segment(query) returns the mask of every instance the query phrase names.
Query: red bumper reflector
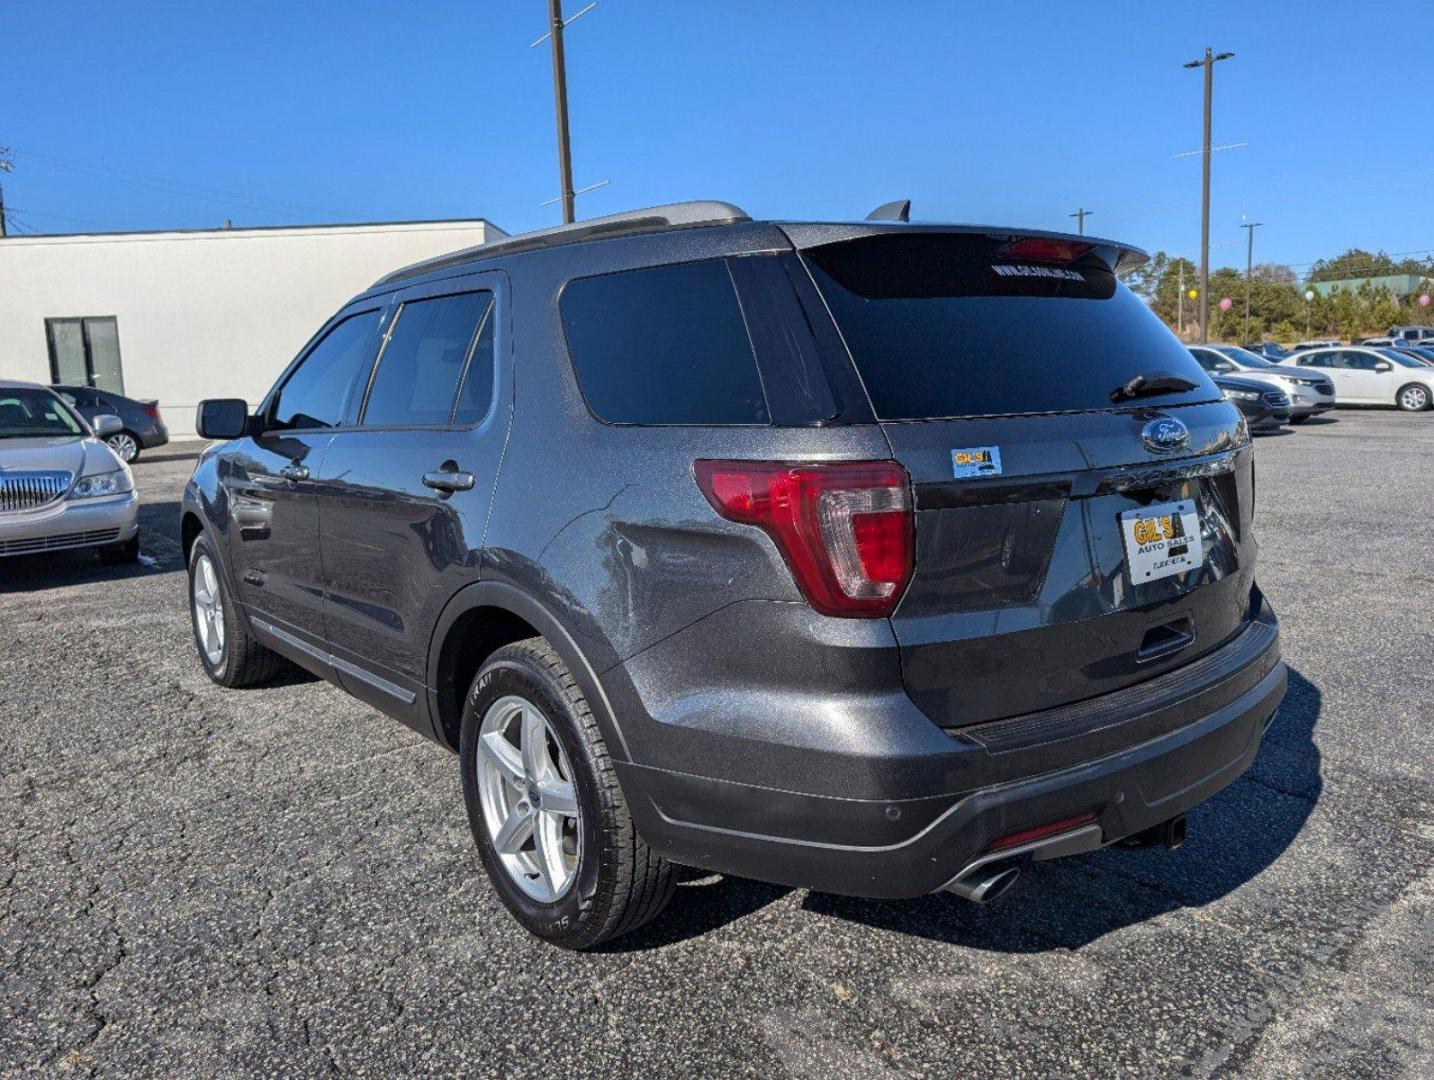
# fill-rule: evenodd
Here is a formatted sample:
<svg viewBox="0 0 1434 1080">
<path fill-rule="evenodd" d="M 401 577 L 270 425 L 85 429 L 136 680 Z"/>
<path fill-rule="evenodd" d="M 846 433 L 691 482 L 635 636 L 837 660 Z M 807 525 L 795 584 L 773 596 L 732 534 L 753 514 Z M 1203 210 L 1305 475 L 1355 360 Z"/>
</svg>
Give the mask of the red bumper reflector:
<svg viewBox="0 0 1434 1080">
<path fill-rule="evenodd" d="M 1086 824 L 1096 821 L 1096 815 L 1093 811 L 1080 815 L 1053 822 L 998 838 L 987 846 L 986 851 L 998 851 L 1020 846 L 1051 836 L 1066 832 Z"/>
</svg>

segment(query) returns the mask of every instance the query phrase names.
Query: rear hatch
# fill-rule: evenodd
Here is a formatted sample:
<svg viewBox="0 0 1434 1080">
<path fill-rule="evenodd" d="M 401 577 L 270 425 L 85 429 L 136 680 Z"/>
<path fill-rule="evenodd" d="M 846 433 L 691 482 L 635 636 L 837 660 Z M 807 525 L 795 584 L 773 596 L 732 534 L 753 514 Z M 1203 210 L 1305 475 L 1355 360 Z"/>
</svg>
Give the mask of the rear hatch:
<svg viewBox="0 0 1434 1080">
<path fill-rule="evenodd" d="M 1115 276 L 1128 250 L 1084 239 L 945 230 L 895 230 L 875 226 L 840 235 L 791 233 L 850 353 L 895 456 L 912 476 L 917 507 L 915 575 L 893 616 L 908 693 L 941 726 L 959 727 L 1066 705 L 1154 677 L 1206 654 L 1235 635 L 1249 618 L 1255 544 L 1250 534 L 1254 463 L 1243 421 L 1181 344 Z M 1113 402 L 1112 392 L 1129 383 L 1136 394 Z"/>
</svg>

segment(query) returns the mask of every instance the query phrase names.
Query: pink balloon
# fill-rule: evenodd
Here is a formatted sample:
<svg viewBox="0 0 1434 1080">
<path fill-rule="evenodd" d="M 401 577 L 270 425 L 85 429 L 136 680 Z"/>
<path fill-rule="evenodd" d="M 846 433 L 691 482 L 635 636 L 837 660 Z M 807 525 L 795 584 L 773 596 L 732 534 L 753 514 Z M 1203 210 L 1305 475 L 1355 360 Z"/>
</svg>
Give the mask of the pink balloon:
<svg viewBox="0 0 1434 1080">
<path fill-rule="evenodd" d="M 1430 295 L 1426 293 L 1419 296 L 1418 301 L 1419 305 L 1425 307 L 1429 306 L 1431 299 Z"/>
<path fill-rule="evenodd" d="M 1233 306 L 1233 300 L 1229 297 L 1224 297 L 1219 301 L 1219 306 L 1222 311 L 1229 311 Z"/>
</svg>

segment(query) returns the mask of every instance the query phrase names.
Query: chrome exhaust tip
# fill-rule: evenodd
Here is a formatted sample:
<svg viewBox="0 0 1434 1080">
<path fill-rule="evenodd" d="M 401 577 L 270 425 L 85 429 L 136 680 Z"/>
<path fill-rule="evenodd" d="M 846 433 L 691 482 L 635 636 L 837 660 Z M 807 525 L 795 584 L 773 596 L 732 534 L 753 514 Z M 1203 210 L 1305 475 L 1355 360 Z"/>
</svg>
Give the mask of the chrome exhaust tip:
<svg viewBox="0 0 1434 1080">
<path fill-rule="evenodd" d="M 991 902 L 1005 893 L 1016 881 L 1020 875 L 1020 867 L 1014 863 L 982 865 L 962 877 L 950 882 L 944 889 L 972 902 L 980 904 Z"/>
</svg>

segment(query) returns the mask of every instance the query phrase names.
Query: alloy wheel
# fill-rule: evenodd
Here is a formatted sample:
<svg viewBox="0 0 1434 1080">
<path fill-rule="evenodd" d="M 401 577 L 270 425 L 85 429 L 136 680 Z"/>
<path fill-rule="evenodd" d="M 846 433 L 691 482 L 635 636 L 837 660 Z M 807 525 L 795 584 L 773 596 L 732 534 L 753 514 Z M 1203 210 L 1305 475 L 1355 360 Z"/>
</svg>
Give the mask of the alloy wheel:
<svg viewBox="0 0 1434 1080">
<path fill-rule="evenodd" d="M 192 610 L 201 650 L 211 668 L 217 668 L 223 663 L 225 639 L 224 616 L 215 565 L 209 555 L 201 553 L 196 559 L 191 583 Z"/>
<path fill-rule="evenodd" d="M 569 760 L 546 715 L 528 699 L 509 694 L 495 701 L 486 711 L 480 728 L 476 759 L 477 782 L 488 835 L 501 862 L 511 879 L 529 896 L 540 903 L 553 903 L 568 891 L 576 878 L 581 852 L 581 816 Z"/>
<path fill-rule="evenodd" d="M 106 442 L 122 461 L 129 463 L 135 459 L 139 451 L 137 440 L 131 435 L 125 432 L 120 432 L 107 438 Z"/>
<path fill-rule="evenodd" d="M 1428 407 L 1430 396 L 1427 390 L 1419 386 L 1405 387 L 1400 396 L 1400 404 L 1406 409 L 1412 411 L 1421 411 Z"/>
</svg>

